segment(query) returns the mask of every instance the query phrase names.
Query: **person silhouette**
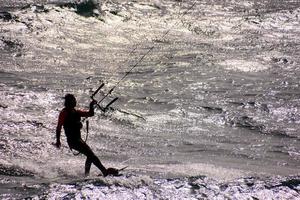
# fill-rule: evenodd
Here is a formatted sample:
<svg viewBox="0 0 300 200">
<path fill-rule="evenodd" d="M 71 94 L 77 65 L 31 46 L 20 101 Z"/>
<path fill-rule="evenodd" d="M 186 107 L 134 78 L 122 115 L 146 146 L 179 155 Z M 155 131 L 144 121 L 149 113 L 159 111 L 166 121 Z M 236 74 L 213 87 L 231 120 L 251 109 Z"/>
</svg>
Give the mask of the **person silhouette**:
<svg viewBox="0 0 300 200">
<path fill-rule="evenodd" d="M 62 147 L 61 146 L 60 138 L 61 134 L 61 130 L 63 126 L 64 131 L 67 138 L 67 142 L 70 148 L 78 151 L 86 156 L 85 169 L 85 175 L 88 176 L 90 172 L 91 165 L 94 164 L 102 173 L 104 177 L 110 174 L 117 176 L 118 170 L 114 168 L 110 168 L 106 169 L 88 145 L 82 140 L 81 135 L 81 127 L 82 129 L 81 117 L 90 117 L 94 116 L 94 107 L 97 102 L 93 99 L 89 106 L 89 111 L 85 111 L 75 108 L 77 103 L 75 96 L 72 94 L 66 94 L 64 99 L 65 99 L 64 107 L 60 112 L 56 129 L 56 142 L 54 145 L 58 148 Z"/>
</svg>

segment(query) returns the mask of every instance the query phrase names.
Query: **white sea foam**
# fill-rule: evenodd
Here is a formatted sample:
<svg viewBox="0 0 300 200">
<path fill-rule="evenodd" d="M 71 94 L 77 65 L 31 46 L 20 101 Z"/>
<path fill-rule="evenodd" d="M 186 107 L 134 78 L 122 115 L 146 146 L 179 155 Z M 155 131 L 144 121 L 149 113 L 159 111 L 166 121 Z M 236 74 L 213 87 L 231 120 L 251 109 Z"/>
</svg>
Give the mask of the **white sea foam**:
<svg viewBox="0 0 300 200">
<path fill-rule="evenodd" d="M 229 70 L 237 70 L 245 72 L 257 72 L 265 70 L 266 70 L 270 67 L 266 64 L 260 63 L 256 61 L 241 60 L 237 60 L 233 59 L 235 60 L 227 60 L 217 63 L 220 65 L 224 67 Z"/>
<path fill-rule="evenodd" d="M 249 172 L 230 168 L 226 168 L 210 164 L 200 163 L 187 163 L 183 164 L 176 164 L 164 165 L 162 164 L 150 165 L 146 167 L 149 168 L 144 170 L 153 170 L 161 173 L 168 174 L 168 173 L 177 175 L 182 176 L 195 176 L 204 175 L 219 180 L 230 180 L 235 179 L 242 176 L 246 176 Z"/>
</svg>

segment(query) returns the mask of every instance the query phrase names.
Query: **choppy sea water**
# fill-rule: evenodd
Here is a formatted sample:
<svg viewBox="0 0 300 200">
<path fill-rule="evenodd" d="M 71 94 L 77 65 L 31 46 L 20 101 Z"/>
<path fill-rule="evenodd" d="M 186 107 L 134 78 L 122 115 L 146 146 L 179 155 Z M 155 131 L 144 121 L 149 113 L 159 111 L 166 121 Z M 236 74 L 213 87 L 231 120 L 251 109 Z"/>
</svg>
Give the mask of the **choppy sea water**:
<svg viewBox="0 0 300 200">
<path fill-rule="evenodd" d="M 296 1 L 268 1 L 111 1 L 102 3 L 102 16 L 84 16 L 71 6 L 63 6 L 52 1 L 36 1 L 38 6 L 28 1 L 9 2 L 1 0 L 0 31 L 0 81 L 1 134 L 0 139 L 0 196 L 4 199 L 34 198 L 39 199 L 79 199 L 84 198 L 97 199 L 299 199 L 300 136 L 299 82 L 299 25 L 300 3 Z M 74 93 L 78 99 L 78 107 L 87 108 L 91 95 L 103 81 L 107 84 L 96 98 L 100 99 L 153 47 L 153 51 L 119 84 L 103 105 L 115 97 L 120 97 L 111 110 L 105 114 L 98 111 L 95 117 L 90 119 L 90 133 L 87 141 L 106 167 L 120 167 L 129 166 L 121 177 L 98 177 L 97 168 L 92 168 L 91 177 L 84 178 L 83 173 L 85 157 L 74 156 L 67 146 L 66 141 L 62 136 L 63 147 L 60 151 L 50 144 L 55 141 L 55 130 L 58 114 L 63 105 L 63 96 L 67 93 Z"/>
</svg>

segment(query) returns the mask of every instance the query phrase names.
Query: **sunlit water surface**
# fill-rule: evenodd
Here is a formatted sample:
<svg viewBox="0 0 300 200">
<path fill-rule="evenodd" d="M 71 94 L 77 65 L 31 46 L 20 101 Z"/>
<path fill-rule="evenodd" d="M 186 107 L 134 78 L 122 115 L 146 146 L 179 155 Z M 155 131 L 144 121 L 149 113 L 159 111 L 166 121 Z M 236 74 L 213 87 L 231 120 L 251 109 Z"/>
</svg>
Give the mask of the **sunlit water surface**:
<svg viewBox="0 0 300 200">
<path fill-rule="evenodd" d="M 299 24 L 300 4 L 296 1 L 268 1 L 199 1 L 192 7 L 193 1 L 130 1 L 108 2 L 102 5 L 104 17 L 87 17 L 77 14 L 74 8 L 47 5 L 43 8 L 33 6 L 22 9 L 12 9 L 5 2 L 0 5 L 12 14 L 13 20 L 1 20 L 0 57 L 0 108 L 1 112 L 0 161 L 0 198 L 19 198 L 32 197 L 39 198 L 144 199 L 197 199 L 201 198 L 264 199 L 297 199 L 299 195 L 300 138 L 299 133 L 300 123 L 299 96 L 300 28 Z M 100 99 L 114 86 L 119 84 L 103 105 L 115 97 L 120 98 L 106 114 L 97 111 L 96 116 L 90 119 L 90 131 L 87 142 L 106 166 L 122 167 L 129 166 L 124 172 L 125 176 L 104 178 L 97 176 L 98 170 L 93 167 L 90 178 L 83 178 L 84 156 L 74 156 L 67 146 L 66 139 L 62 136 L 63 146 L 59 151 L 51 143 L 55 141 L 55 130 L 58 114 L 63 107 L 63 96 L 67 93 L 74 93 L 78 99 L 78 107 L 87 108 L 92 93 L 103 81 L 107 84 L 95 98 Z M 118 82 L 148 51 L 150 47 L 155 47 L 131 72 L 123 81 Z M 84 129 L 81 136 L 87 137 Z"/>
</svg>

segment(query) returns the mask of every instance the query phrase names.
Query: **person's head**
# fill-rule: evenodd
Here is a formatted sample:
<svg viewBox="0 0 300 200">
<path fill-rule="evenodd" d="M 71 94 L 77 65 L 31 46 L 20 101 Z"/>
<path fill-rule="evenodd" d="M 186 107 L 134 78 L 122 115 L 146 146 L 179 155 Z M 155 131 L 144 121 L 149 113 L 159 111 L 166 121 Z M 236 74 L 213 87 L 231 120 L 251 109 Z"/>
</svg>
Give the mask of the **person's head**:
<svg viewBox="0 0 300 200">
<path fill-rule="evenodd" d="M 64 104 L 66 108 L 72 108 L 76 107 L 77 102 L 75 96 L 72 94 L 66 94 L 64 100 L 65 98 L 65 102 Z"/>
</svg>

